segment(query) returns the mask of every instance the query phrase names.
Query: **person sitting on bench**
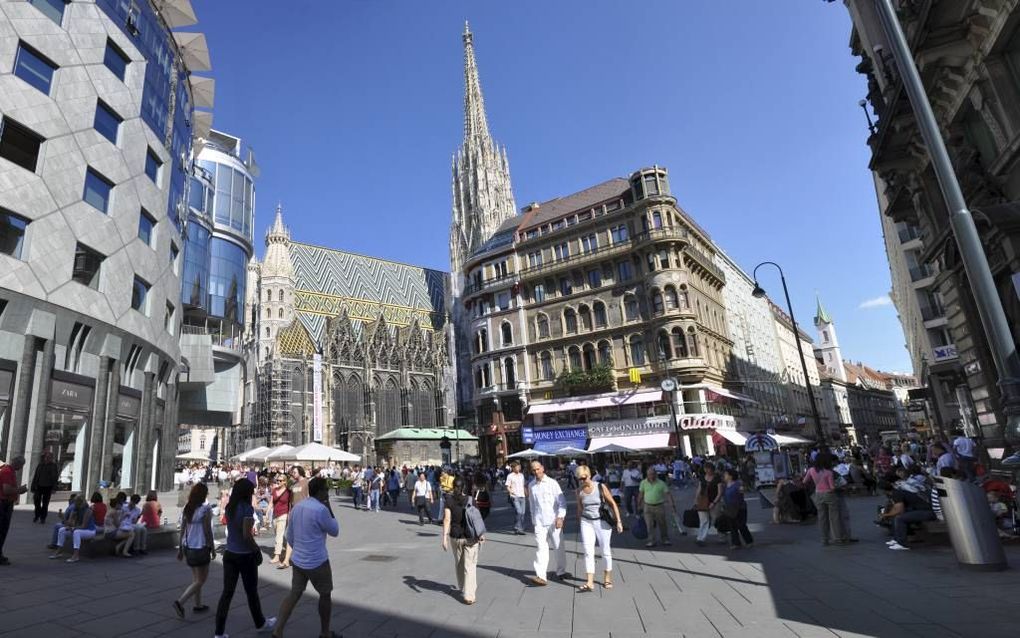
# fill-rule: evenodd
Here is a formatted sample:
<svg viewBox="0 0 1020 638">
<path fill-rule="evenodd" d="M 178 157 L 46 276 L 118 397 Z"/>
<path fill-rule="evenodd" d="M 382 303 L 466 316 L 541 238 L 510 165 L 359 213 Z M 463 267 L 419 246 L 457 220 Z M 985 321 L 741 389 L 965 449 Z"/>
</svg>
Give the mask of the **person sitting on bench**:
<svg viewBox="0 0 1020 638">
<path fill-rule="evenodd" d="M 73 555 L 64 562 L 75 563 L 80 560 L 80 548 L 83 540 L 90 540 L 96 536 L 97 530 L 93 510 L 86 506 L 84 498 L 80 496 L 75 499 L 76 516 L 74 527 L 62 527 L 58 534 L 56 552 L 48 558 L 53 559 L 58 559 L 63 557 L 62 549 L 68 535 L 72 535 Z"/>
</svg>

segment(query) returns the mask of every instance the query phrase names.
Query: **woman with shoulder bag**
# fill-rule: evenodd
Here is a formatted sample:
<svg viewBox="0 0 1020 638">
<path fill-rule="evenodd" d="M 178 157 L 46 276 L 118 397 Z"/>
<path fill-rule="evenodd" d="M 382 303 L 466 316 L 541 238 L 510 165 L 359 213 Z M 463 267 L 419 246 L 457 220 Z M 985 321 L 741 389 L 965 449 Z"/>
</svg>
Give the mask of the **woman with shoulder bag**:
<svg viewBox="0 0 1020 638">
<path fill-rule="evenodd" d="M 596 541 L 601 549 L 604 565 L 603 588 L 612 589 L 612 564 L 611 535 L 614 528 L 621 534 L 623 530 L 619 507 L 606 485 L 593 481 L 590 469 L 582 465 L 577 468 L 576 475 L 579 480 L 580 485 L 577 491 L 577 508 L 580 520 L 580 530 L 583 544 L 586 570 L 586 583 L 577 588 L 579 592 L 591 592 L 594 588 L 595 558 L 595 549 Z"/>
<path fill-rule="evenodd" d="M 226 550 L 223 555 L 224 586 L 219 601 L 216 616 L 215 638 L 223 638 L 228 614 L 238 579 L 242 580 L 250 612 L 258 632 L 270 631 L 276 625 L 276 617 L 267 618 L 263 615 L 258 592 L 258 567 L 262 561 L 261 548 L 257 545 L 253 535 L 254 519 L 254 509 L 251 503 L 255 486 L 246 478 L 240 478 L 234 483 L 229 501 L 224 509 L 227 518 L 228 536 Z"/>
<path fill-rule="evenodd" d="M 714 463 L 708 462 L 703 465 L 704 475 L 698 479 L 698 485 L 695 497 L 695 508 L 699 518 L 699 530 L 697 535 L 696 544 L 700 546 L 704 546 L 713 523 L 712 509 L 714 504 L 718 502 L 720 494 L 719 486 L 721 481 L 715 471 Z"/>
<path fill-rule="evenodd" d="M 448 498 L 444 499 L 443 520 L 443 531 L 441 545 L 444 551 L 448 550 L 452 540 L 457 586 L 464 604 L 472 605 L 476 602 L 477 572 L 477 564 L 481 543 L 485 541 L 484 534 L 477 538 L 472 537 L 465 510 L 471 503 L 471 499 L 466 492 L 468 487 L 463 477 L 457 476 L 453 482 L 453 486 Z"/>
<path fill-rule="evenodd" d="M 198 613 L 206 611 L 210 608 L 201 602 L 201 590 L 208 577 L 210 561 L 215 557 L 215 551 L 212 532 L 212 507 L 205 502 L 208 496 L 208 486 L 201 482 L 194 485 L 189 494 L 188 501 L 183 510 L 180 531 L 180 544 L 177 559 L 185 561 L 192 571 L 193 580 L 178 599 L 173 602 L 173 607 L 178 617 L 183 620 L 185 616 L 184 604 L 190 597 L 194 596 L 193 612 Z"/>
</svg>

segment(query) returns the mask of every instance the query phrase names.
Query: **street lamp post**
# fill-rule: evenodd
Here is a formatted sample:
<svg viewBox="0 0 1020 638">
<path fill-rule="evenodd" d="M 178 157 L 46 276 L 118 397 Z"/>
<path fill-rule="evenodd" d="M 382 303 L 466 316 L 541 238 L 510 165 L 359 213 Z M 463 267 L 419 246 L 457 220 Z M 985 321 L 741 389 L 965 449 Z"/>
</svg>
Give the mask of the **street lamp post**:
<svg viewBox="0 0 1020 638">
<path fill-rule="evenodd" d="M 680 386 L 678 381 L 671 377 L 666 377 L 661 381 L 660 386 L 662 390 L 670 395 L 668 402 L 671 418 L 671 424 L 673 428 L 676 439 L 677 459 L 684 459 L 680 430 L 674 402 L 673 393 L 681 392 Z"/>
<path fill-rule="evenodd" d="M 795 317 L 789 294 L 784 272 L 780 266 L 774 262 L 766 261 L 757 265 L 753 271 L 754 287 L 752 295 L 758 299 L 766 296 L 764 289 L 759 285 L 756 274 L 758 269 L 765 265 L 774 266 L 779 272 L 786 301 L 791 320 L 794 337 L 803 371 L 804 377 L 815 426 L 816 435 L 821 446 L 826 447 L 826 438 L 821 424 L 821 420 L 809 376 L 808 369 L 799 334 L 799 329 Z"/>
</svg>

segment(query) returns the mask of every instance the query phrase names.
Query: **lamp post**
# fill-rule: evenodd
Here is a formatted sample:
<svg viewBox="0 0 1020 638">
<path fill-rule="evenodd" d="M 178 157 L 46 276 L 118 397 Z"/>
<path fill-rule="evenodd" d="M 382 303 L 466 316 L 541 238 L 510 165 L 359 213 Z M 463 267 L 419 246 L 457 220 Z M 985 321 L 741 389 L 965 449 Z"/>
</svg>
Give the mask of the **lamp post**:
<svg viewBox="0 0 1020 638">
<path fill-rule="evenodd" d="M 659 383 L 662 390 L 670 395 L 668 402 L 671 418 L 671 424 L 673 428 L 676 439 L 677 459 L 684 459 L 680 430 L 672 393 L 681 392 L 680 386 L 678 381 L 671 377 L 666 377 Z"/>
<path fill-rule="evenodd" d="M 766 261 L 757 265 L 753 271 L 754 287 L 752 294 L 755 298 L 761 298 L 766 296 L 764 289 L 759 285 L 756 274 L 758 269 L 765 265 L 774 266 L 779 272 L 786 301 L 791 320 L 794 337 L 801 363 L 810 404 L 814 421 L 816 434 L 819 444 L 824 448 L 827 444 L 810 379 L 808 369 L 799 334 L 799 329 L 795 317 L 789 294 L 784 272 L 780 266 L 774 262 Z"/>
</svg>

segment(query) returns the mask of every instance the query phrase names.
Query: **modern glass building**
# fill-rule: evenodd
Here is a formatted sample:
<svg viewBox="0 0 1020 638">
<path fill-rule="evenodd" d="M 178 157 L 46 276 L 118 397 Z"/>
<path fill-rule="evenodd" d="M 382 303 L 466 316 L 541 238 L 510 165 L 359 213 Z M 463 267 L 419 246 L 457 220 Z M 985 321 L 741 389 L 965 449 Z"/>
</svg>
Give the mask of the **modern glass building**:
<svg viewBox="0 0 1020 638">
<path fill-rule="evenodd" d="M 181 298 L 183 313 L 182 355 L 185 363 L 181 376 L 180 421 L 183 427 L 223 428 L 240 423 L 242 389 L 245 377 L 242 359 L 242 345 L 249 318 L 245 317 L 247 273 L 253 252 L 254 198 L 253 176 L 258 173 L 249 150 L 246 155 L 241 139 L 213 129 L 205 141 L 191 174 L 188 201 L 188 227 L 185 235 Z M 220 444 L 215 451 L 223 451 Z"/>
<path fill-rule="evenodd" d="M 189 0 L 8 0 L 0 13 L 0 88 L 0 457 L 7 460 L 23 454 L 28 460 L 22 480 L 28 482 L 44 450 L 53 454 L 60 468 L 58 488 L 69 491 L 93 490 L 102 485 L 132 491 L 170 487 L 176 446 L 177 376 L 182 309 L 180 276 L 187 187 L 195 141 L 208 135 L 208 112 L 195 111 L 195 106 L 211 107 L 210 80 L 194 74 L 211 68 L 203 34 L 173 31 L 195 23 Z"/>
</svg>

